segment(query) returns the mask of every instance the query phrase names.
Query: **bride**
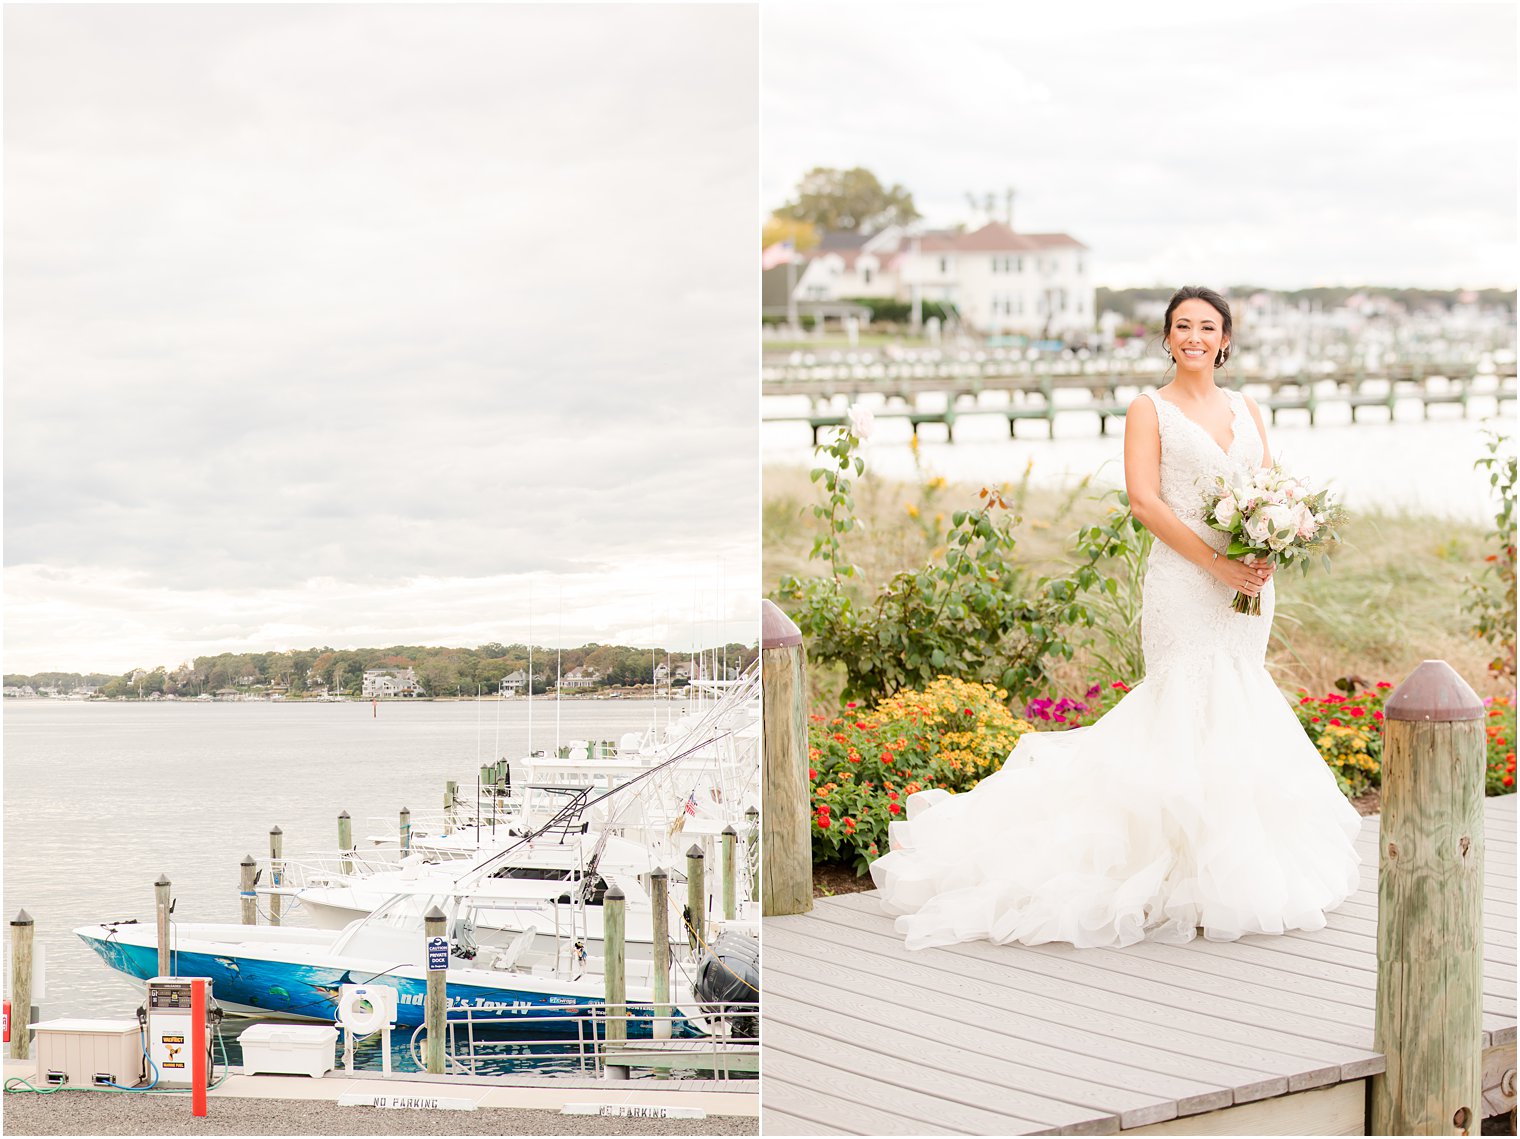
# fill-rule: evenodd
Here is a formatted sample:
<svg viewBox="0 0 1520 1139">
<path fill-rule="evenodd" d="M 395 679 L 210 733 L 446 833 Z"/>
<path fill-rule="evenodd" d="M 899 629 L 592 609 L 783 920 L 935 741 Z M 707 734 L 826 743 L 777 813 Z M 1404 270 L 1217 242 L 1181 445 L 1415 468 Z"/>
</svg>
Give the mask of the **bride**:
<svg viewBox="0 0 1520 1139">
<path fill-rule="evenodd" d="M 1203 523 L 1201 479 L 1212 475 L 1271 464 L 1262 416 L 1252 399 L 1217 386 L 1213 373 L 1229 358 L 1232 323 L 1228 304 L 1213 290 L 1187 286 L 1172 296 L 1165 314 L 1165 348 L 1177 367 L 1174 379 L 1130 404 L 1125 426 L 1125 478 L 1133 513 L 1156 538 L 1143 583 L 1142 638 L 1146 677 L 1096 724 L 1067 731 L 1024 734 L 1002 768 L 963 795 L 933 789 L 909 797 L 906 822 L 891 824 L 891 851 L 870 866 L 882 900 L 910 949 L 982 939 L 1003 943 L 1068 942 L 1078 947 L 1123 946 L 1147 938 L 1183 943 L 1197 934 L 1217 940 L 1325 926 L 1325 915 L 1358 888 L 1358 859 L 1353 844 L 1361 823 L 1263 665 L 1275 603 L 1271 569 L 1224 557 L 1227 537 Z M 1261 597 L 1260 616 L 1237 614 L 1230 606 L 1236 590 Z"/>
</svg>

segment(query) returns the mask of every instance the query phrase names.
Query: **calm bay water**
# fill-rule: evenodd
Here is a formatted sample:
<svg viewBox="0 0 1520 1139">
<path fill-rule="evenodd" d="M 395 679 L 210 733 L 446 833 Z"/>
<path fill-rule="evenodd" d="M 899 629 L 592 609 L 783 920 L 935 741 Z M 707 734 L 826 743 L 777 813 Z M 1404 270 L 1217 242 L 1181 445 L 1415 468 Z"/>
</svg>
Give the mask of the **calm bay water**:
<svg viewBox="0 0 1520 1139">
<path fill-rule="evenodd" d="M 269 829 L 281 826 L 286 857 L 337 848 L 337 815 L 349 811 L 358 845 L 369 835 L 396 836 L 400 807 L 418 816 L 439 814 L 446 780 L 457 779 L 462 795 L 472 794 L 479 764 L 528 752 L 529 702 L 385 702 L 374 715 L 370 703 L 125 703 L 6 700 L 4 704 L 4 893 L 7 975 L 9 922 L 22 907 L 35 919 L 35 942 L 47 952 L 44 1016 L 130 1017 L 141 1000 L 70 931 L 77 926 L 119 917 L 153 921 L 153 882 L 162 872 L 172 881 L 176 922 L 238 922 L 238 865 L 244 855 L 267 857 Z M 536 700 L 532 708 L 532 747 L 552 750 L 557 740 L 614 738 L 675 718 L 686 705 L 680 701 L 565 701 L 557 712 L 551 700 Z"/>
<path fill-rule="evenodd" d="M 1402 401 L 1392 422 L 1383 408 L 1365 408 L 1354 424 L 1346 404 L 1323 403 L 1311 428 L 1303 411 L 1284 411 L 1277 426 L 1267 425 L 1273 456 L 1294 472 L 1320 485 L 1334 486 L 1352 511 L 1374 508 L 1417 511 L 1471 521 L 1485 520 L 1493 514 L 1486 472 L 1475 471 L 1472 463 L 1484 453 L 1483 432 L 1487 425 L 1513 432 L 1516 405 L 1507 402 L 1500 411 L 1491 397 L 1474 397 L 1466 419 L 1455 406 L 1433 406 L 1427 422 L 1415 401 Z M 1019 424 L 1019 438 L 1009 440 L 1006 420 L 998 415 L 963 415 L 955 423 L 956 443 L 946 443 L 941 425 L 924 427 L 919 460 L 926 470 L 957 482 L 1007 482 L 1019 479 L 1030 462 L 1032 482 L 1045 486 L 1070 486 L 1090 473 L 1101 485 L 1122 486 L 1122 422 L 1110 424 L 1110 435 L 1099 436 L 1097 416 L 1073 411 L 1056 416 L 1056 439 L 1045 438 L 1046 424 L 1027 421 Z M 906 420 L 880 420 L 865 452 L 868 469 L 888 478 L 911 481 L 917 477 Z M 813 466 L 807 424 L 767 422 L 762 424 L 762 446 L 767 464 Z M 766 415 L 800 415 L 808 413 L 807 397 L 766 397 L 763 410 Z M 984 393 L 980 400 L 989 408 L 1003 406 L 1001 393 Z M 923 396 L 923 410 L 940 410 L 944 400 Z M 1086 393 L 1063 393 L 1073 400 L 1086 399 Z M 847 405 L 836 399 L 836 413 Z"/>
</svg>

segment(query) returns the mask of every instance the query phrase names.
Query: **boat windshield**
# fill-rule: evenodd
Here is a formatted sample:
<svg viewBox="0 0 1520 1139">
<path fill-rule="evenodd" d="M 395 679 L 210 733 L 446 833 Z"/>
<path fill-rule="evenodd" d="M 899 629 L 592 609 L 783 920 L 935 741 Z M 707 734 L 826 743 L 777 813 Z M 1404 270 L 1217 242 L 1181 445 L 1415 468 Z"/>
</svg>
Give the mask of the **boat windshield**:
<svg viewBox="0 0 1520 1139">
<path fill-rule="evenodd" d="M 370 916 L 366 924 L 421 931 L 424 925 L 424 915 L 435 906 L 446 913 L 449 909 L 449 896 L 440 894 L 402 894 L 381 905 Z"/>
</svg>

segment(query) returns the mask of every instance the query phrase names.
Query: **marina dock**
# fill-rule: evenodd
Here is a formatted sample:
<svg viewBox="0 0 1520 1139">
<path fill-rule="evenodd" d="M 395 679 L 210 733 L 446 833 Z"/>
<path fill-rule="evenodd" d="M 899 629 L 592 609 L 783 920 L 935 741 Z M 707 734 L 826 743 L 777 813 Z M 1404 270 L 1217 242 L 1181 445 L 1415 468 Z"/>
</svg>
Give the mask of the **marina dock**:
<svg viewBox="0 0 1520 1139">
<path fill-rule="evenodd" d="M 1067 945 L 997 946 L 983 941 L 910 953 L 871 892 L 817 899 L 809 914 L 765 919 L 765 1134 L 1366 1134 L 1367 1082 L 1386 1066 L 1373 1044 L 1377 959 L 1378 818 L 1369 817 L 1359 838 L 1361 887 L 1319 931 L 1172 946 L 1144 942 L 1121 949 L 1076 950 Z M 1516 797 L 1508 794 L 1485 802 L 1483 1033 L 1485 1117 L 1514 1109 L 1516 1053 Z"/>
</svg>

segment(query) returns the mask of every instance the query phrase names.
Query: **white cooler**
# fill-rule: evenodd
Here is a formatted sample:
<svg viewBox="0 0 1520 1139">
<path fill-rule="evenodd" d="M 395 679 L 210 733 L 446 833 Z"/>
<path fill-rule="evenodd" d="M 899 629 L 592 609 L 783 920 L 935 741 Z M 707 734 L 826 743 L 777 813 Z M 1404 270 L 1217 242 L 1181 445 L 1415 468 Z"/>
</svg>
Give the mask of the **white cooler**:
<svg viewBox="0 0 1520 1139">
<path fill-rule="evenodd" d="M 125 1087 L 138 1085 L 143 1064 L 143 1046 L 139 1023 L 134 1019 L 106 1020 L 100 1019 L 66 1018 L 35 1023 L 29 1027 L 36 1030 L 36 1052 L 39 1078 L 46 1083 L 78 1087 L 101 1086 L 110 1083 Z"/>
<path fill-rule="evenodd" d="M 258 1024 L 243 1031 L 238 1038 L 242 1050 L 244 1075 L 279 1074 L 304 1075 L 316 1078 L 334 1070 L 338 1030 L 333 1026 L 305 1025 Z"/>
</svg>

